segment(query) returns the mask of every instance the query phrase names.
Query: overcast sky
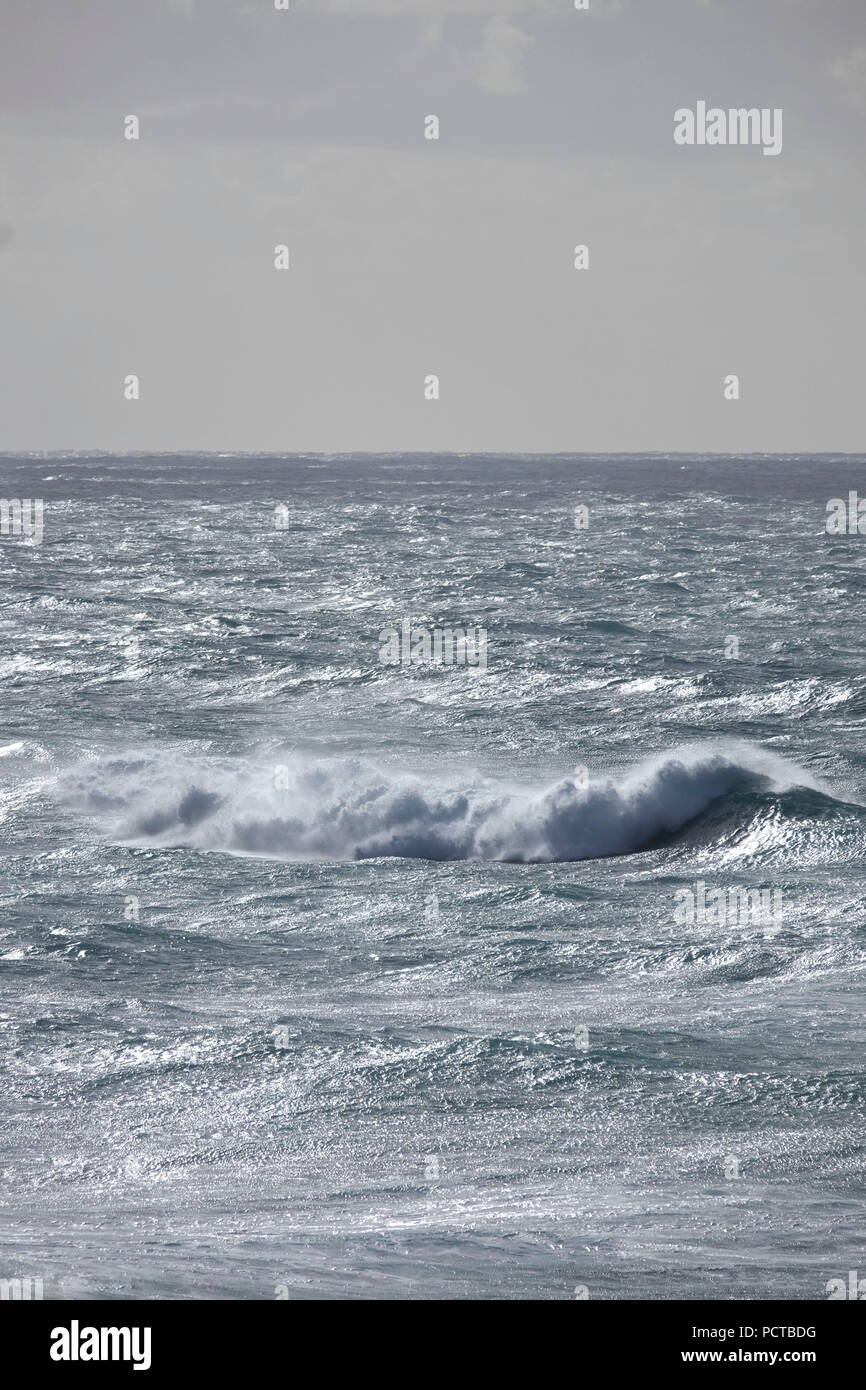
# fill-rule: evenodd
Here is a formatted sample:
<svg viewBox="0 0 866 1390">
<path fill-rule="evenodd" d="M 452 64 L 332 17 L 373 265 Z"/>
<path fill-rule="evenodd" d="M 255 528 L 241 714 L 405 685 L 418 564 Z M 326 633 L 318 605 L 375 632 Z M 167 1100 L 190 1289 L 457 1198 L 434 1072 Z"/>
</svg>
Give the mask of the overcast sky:
<svg viewBox="0 0 866 1390">
<path fill-rule="evenodd" d="M 0 0 L 0 450 L 71 449 L 142 450 L 862 451 L 866 442 L 866 0 L 592 0 L 584 13 L 570 0 L 293 0 L 287 13 L 261 0 Z M 776 159 L 753 147 L 679 147 L 673 142 L 674 112 L 705 99 L 710 106 L 783 108 L 784 149 Z M 573 269 L 575 244 L 590 246 L 590 270 Z M 275 244 L 290 246 L 291 269 L 274 270 Z M 139 375 L 141 400 L 124 400 L 124 378 Z M 724 399 L 725 376 L 740 375 L 740 400 Z M 140 117 L 140 140 L 124 139 L 124 117 Z M 425 400 L 425 376 L 440 376 L 440 400 Z M 439 116 L 440 140 L 424 139 L 424 119 Z"/>
</svg>

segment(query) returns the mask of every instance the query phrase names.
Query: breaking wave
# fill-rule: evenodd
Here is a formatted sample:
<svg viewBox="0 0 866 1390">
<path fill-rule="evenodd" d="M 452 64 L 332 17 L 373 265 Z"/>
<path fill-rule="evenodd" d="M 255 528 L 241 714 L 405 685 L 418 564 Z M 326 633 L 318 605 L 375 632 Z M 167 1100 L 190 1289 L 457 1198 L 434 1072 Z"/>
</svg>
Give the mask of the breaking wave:
<svg viewBox="0 0 866 1390">
<path fill-rule="evenodd" d="M 785 759 L 749 744 L 728 742 L 685 746 L 644 761 L 620 778 L 602 777 L 585 782 L 573 775 L 544 786 L 522 786 L 467 773 L 438 778 L 403 773 L 356 758 L 320 761 L 294 755 L 282 765 L 277 758 L 256 761 L 192 759 L 163 754 L 87 761 L 60 779 L 60 798 L 70 807 L 99 817 L 112 837 L 123 842 L 290 859 L 361 859 L 394 856 L 434 860 L 477 860 L 523 862 L 572 861 L 629 854 L 651 847 L 686 827 L 719 800 L 748 790 L 782 792 L 798 786 L 824 790 L 808 772 Z"/>
</svg>

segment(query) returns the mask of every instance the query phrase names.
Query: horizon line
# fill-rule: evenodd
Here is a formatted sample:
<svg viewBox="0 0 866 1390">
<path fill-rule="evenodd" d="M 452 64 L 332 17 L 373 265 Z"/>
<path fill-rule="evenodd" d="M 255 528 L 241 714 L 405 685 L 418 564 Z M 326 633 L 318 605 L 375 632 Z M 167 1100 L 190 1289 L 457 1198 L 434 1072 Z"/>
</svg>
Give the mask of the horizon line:
<svg viewBox="0 0 866 1390">
<path fill-rule="evenodd" d="M 799 451 L 785 450 L 743 452 L 691 450 L 545 450 L 535 451 L 483 450 L 305 450 L 287 451 L 265 450 L 234 450 L 162 449 L 113 450 L 97 448 L 48 450 L 0 450 L 0 459 L 72 459 L 94 457 L 119 458 L 191 458 L 214 459 L 249 458 L 297 459 L 408 458 L 441 458 L 456 459 L 479 458 L 528 459 L 536 458 L 611 459 L 717 459 L 810 459 L 843 458 L 866 459 L 866 451 L 836 450 L 832 449 Z"/>
</svg>

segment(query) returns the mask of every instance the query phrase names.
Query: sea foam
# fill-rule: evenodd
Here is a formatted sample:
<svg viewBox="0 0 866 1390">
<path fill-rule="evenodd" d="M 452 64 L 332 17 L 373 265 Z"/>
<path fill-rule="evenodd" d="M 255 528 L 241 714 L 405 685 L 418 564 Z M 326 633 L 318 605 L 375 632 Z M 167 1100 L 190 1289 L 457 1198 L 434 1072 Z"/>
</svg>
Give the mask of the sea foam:
<svg viewBox="0 0 866 1390">
<path fill-rule="evenodd" d="M 749 744 L 731 742 L 684 746 L 645 760 L 619 778 L 602 776 L 588 782 L 571 775 L 546 785 L 518 785 L 467 772 L 443 776 L 410 774 L 358 758 L 319 760 L 296 755 L 284 760 L 213 760 L 154 754 L 88 761 L 60 778 L 60 798 L 76 809 L 98 815 L 112 838 L 126 842 L 281 858 L 354 859 L 395 856 L 436 860 L 463 859 L 522 862 L 574 861 L 636 852 L 685 826 L 719 799 L 749 788 L 783 791 L 797 785 L 821 789 L 809 773 L 776 755 Z"/>
</svg>

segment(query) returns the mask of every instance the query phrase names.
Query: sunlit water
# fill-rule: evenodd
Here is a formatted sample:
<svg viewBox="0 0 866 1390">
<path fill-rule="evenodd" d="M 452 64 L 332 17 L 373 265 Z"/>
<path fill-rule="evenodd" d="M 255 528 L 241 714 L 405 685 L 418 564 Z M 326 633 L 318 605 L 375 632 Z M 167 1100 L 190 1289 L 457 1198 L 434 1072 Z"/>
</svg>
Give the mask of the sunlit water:
<svg viewBox="0 0 866 1390">
<path fill-rule="evenodd" d="M 822 1298 L 827 1280 L 864 1269 L 864 977 L 866 906 L 866 537 L 825 534 L 826 501 L 866 484 L 864 459 L 179 458 L 2 459 L 2 494 L 45 499 L 43 544 L 0 536 L 3 862 L 0 1033 L 4 1056 L 0 1276 L 42 1276 L 47 1297 L 403 1297 Z M 416 625 L 484 627 L 488 668 L 381 665 L 380 633 L 408 616 Z M 697 889 L 773 889 L 782 912 L 758 924 L 678 911 Z"/>
</svg>

